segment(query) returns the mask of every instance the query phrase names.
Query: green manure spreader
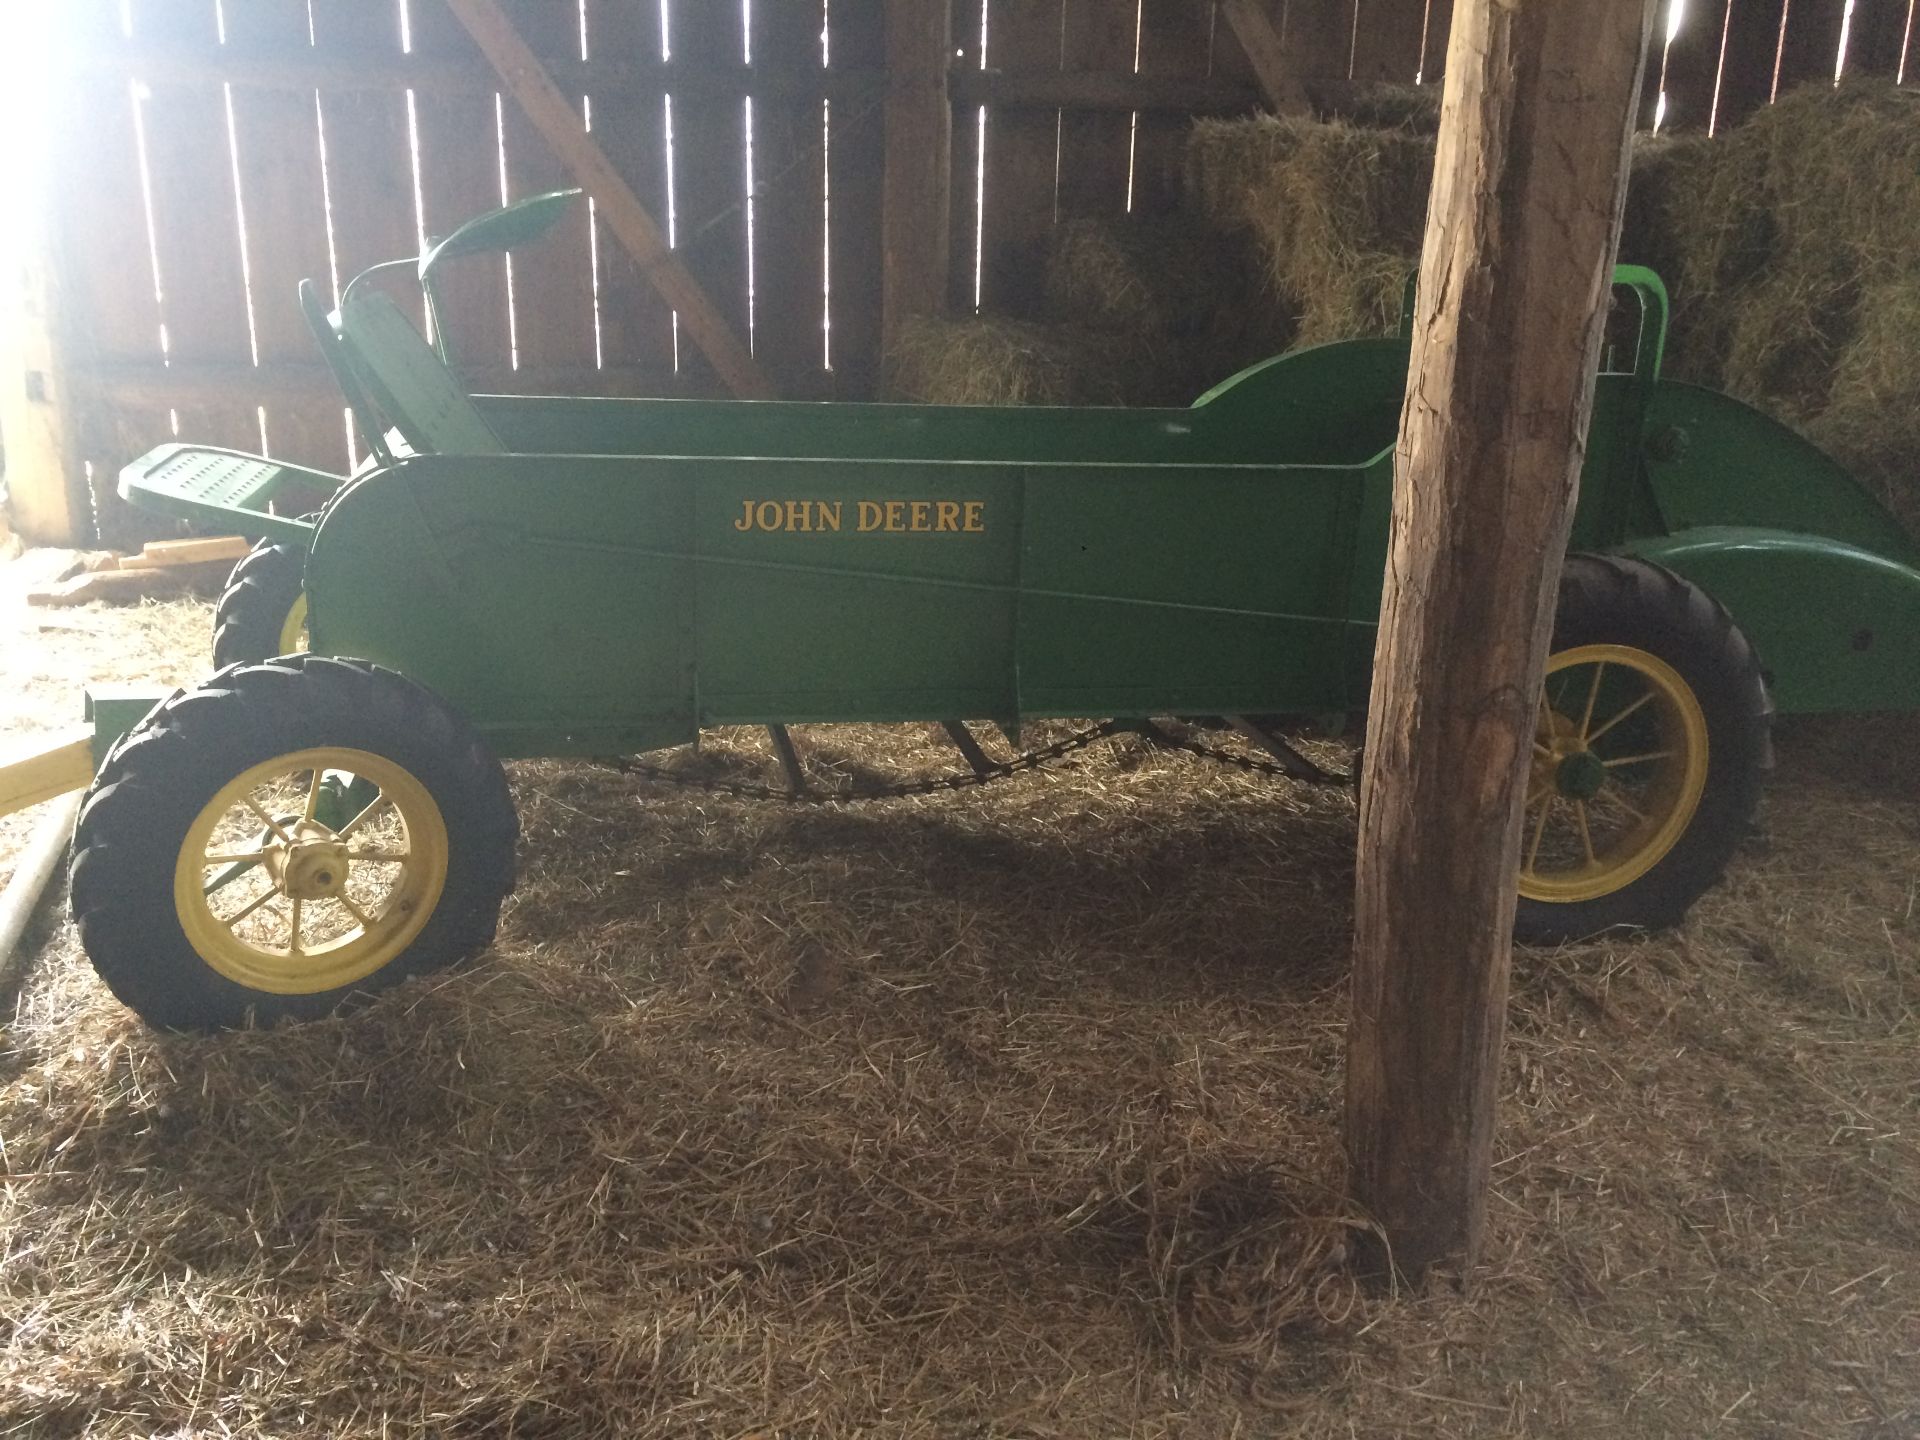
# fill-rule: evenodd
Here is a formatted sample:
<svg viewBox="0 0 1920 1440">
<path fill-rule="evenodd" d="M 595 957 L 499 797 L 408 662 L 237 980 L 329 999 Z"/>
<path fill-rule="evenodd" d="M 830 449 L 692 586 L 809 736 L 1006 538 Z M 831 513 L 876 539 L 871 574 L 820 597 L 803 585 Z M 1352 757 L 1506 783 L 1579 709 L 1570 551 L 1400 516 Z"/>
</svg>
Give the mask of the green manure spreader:
<svg viewBox="0 0 1920 1440">
<path fill-rule="evenodd" d="M 943 724 L 956 743 L 956 778 L 901 788 L 922 792 L 1008 773 L 1120 728 L 1206 749 L 1154 717 L 1235 725 L 1290 775 L 1328 778 L 1284 739 L 1291 722 L 1361 712 L 1367 700 L 1409 342 L 1391 337 L 1321 345 L 1254 366 L 1183 409 L 1020 409 L 473 396 L 383 291 L 356 280 L 333 312 L 304 292 L 320 344 L 376 453 L 353 477 L 320 476 L 251 455 L 169 444 L 124 471 L 122 493 L 153 510 L 262 538 L 221 606 L 218 674 L 165 700 L 96 701 L 91 736 L 0 773 L 0 808 L 90 785 L 73 841 L 70 902 L 89 956 L 113 991 L 155 1025 L 210 1026 L 306 1016 L 484 949 L 513 880 L 517 823 L 501 760 L 540 756 L 651 758 L 716 726 L 768 726 L 796 790 L 807 784 L 785 727 L 817 721 Z M 1522 849 L 1520 935 L 1541 942 L 1671 923 L 1720 875 L 1747 828 L 1768 766 L 1770 713 L 1905 708 L 1920 703 L 1920 553 L 1844 469 L 1788 429 L 1732 398 L 1660 375 L 1668 301 L 1652 272 L 1625 267 L 1616 291 L 1637 326 L 1602 374 L 1540 711 Z M 416 262 L 431 307 L 438 264 L 532 239 L 564 196 L 481 219 Z M 988 758 L 984 725 L 1015 741 L 1030 721 L 1113 718 L 1018 761 Z M 321 482 L 333 493 L 316 515 L 273 514 L 274 496 Z"/>
</svg>

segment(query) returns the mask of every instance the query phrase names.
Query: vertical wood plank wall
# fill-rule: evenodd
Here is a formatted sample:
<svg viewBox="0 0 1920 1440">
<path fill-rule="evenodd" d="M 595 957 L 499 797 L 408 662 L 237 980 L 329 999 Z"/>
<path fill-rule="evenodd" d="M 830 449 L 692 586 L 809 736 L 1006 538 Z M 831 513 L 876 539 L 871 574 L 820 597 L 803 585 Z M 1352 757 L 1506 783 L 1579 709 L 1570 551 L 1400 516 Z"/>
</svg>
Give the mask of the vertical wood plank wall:
<svg viewBox="0 0 1920 1440">
<path fill-rule="evenodd" d="M 360 450 L 305 332 L 293 292 L 308 277 L 330 295 L 360 267 L 402 254 L 490 206 L 570 182 L 440 0 L 62 0 L 62 54 L 94 124 L 57 216 L 85 414 L 79 420 L 104 539 L 141 528 L 110 493 L 120 463 L 172 435 L 344 470 Z M 509 0 L 511 16 L 634 188 L 785 396 L 828 398 L 869 395 L 878 374 L 885 36 L 882 0 Z M 1252 109 L 1258 87 L 1216 0 L 953 0 L 952 308 L 1028 312 L 1037 306 L 1051 234 L 1066 220 L 1164 213 L 1178 204 L 1183 136 L 1192 115 Z M 585 205 L 548 243 L 506 261 L 470 260 L 447 279 L 448 330 L 475 388 L 614 394 L 717 394 L 715 378 L 636 266 Z M 1725 129 L 1794 84 L 1832 82 L 1845 40 L 1845 73 L 1920 78 L 1907 0 L 1664 0 L 1647 76 L 1643 125 Z M 1434 83 L 1443 77 L 1451 0 L 1263 0 L 1306 81 Z"/>
</svg>

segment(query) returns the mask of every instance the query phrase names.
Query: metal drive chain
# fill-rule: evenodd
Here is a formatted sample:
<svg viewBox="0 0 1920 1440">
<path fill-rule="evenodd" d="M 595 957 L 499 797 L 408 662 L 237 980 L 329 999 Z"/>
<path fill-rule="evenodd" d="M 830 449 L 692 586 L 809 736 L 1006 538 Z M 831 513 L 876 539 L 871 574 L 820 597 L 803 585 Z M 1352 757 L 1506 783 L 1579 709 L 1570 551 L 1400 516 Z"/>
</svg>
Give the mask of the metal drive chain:
<svg viewBox="0 0 1920 1440">
<path fill-rule="evenodd" d="M 1317 776 L 1305 775 L 1275 762 L 1214 747 L 1199 741 L 1154 731 L 1143 737 L 1158 748 L 1181 751 L 1220 764 L 1250 772 L 1339 788 L 1351 788 L 1356 782 L 1353 774 L 1323 771 Z"/>
<path fill-rule="evenodd" d="M 1284 778 L 1299 778 L 1282 765 L 1123 723 L 1109 721 L 985 769 L 878 786 L 796 792 L 789 787 L 690 775 L 645 761 L 622 757 L 603 761 L 617 771 L 678 787 L 744 799 L 777 801 L 792 804 L 832 805 L 931 795 L 977 788 L 1042 768 L 1107 739 L 1134 734 L 1156 748 L 1176 750 L 1245 771 Z M 1331 776 L 1327 783 L 1349 784 L 1348 776 Z"/>
</svg>

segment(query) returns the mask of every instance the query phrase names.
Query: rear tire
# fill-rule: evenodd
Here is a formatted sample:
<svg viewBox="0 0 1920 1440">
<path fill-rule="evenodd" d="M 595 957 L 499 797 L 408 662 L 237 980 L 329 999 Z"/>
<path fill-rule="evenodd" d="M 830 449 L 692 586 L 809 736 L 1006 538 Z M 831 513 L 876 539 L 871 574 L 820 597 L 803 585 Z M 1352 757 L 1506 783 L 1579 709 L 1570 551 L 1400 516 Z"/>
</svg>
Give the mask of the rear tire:
<svg viewBox="0 0 1920 1440">
<path fill-rule="evenodd" d="M 275 541 L 261 541 L 236 566 L 218 603 L 214 620 L 213 657 L 216 668 L 254 663 L 306 650 L 304 572 L 307 555 L 305 548 Z"/>
<path fill-rule="evenodd" d="M 1698 897 L 1718 880 L 1746 835 L 1771 765 L 1770 707 L 1758 658 L 1725 609 L 1689 581 L 1657 566 L 1633 558 L 1575 555 L 1567 559 L 1559 596 L 1521 842 L 1521 893 L 1514 932 L 1522 942 L 1551 943 L 1588 938 L 1610 930 L 1662 928 L 1677 923 Z M 1601 829 L 1610 808 L 1619 825 L 1617 845 Z M 1549 863 L 1547 837 L 1556 837 L 1558 863 Z"/>
<path fill-rule="evenodd" d="M 501 902 L 513 887 L 517 821 L 502 768 L 452 708 L 402 676 L 364 663 L 300 656 L 226 671 L 165 703 L 113 748 L 87 796 L 75 832 L 70 901 L 84 947 L 100 976 L 119 998 L 155 1027 L 205 1029 L 318 1017 L 398 982 L 460 962 L 492 943 Z M 359 790 L 338 783 L 358 776 Z"/>
</svg>

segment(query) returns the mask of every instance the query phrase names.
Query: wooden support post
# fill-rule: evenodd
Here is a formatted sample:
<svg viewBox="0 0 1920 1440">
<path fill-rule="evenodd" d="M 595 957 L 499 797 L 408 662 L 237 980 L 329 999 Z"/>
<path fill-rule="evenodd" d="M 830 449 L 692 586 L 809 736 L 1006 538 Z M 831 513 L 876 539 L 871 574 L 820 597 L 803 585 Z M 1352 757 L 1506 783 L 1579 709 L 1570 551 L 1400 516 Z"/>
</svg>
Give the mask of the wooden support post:
<svg viewBox="0 0 1920 1440">
<path fill-rule="evenodd" d="M 499 75 L 507 91 L 573 178 L 594 197 L 601 218 L 680 316 L 682 326 L 735 396 L 753 399 L 774 399 L 774 388 L 745 345 L 669 244 L 664 231 L 587 131 L 582 117 L 515 29 L 497 0 L 446 0 Z"/>
<path fill-rule="evenodd" d="M 1453 15 L 1444 109 L 1422 266 L 1409 384 L 1396 463 L 1395 503 L 1364 766 L 1346 1110 L 1350 1192 L 1383 1226 L 1396 1267 L 1416 1278 L 1440 1261 L 1476 1262 L 1483 1239 L 1518 863 L 1521 804 L 1563 550 L 1569 536 L 1624 200 L 1627 158 L 1653 0 L 1460 0 Z"/>
<path fill-rule="evenodd" d="M 0 436 L 4 436 L 6 482 L 13 528 L 30 541 L 75 546 L 90 543 L 93 533 L 84 466 L 75 325 L 62 275 L 61 204 L 56 178 L 65 173 L 72 135 L 86 132 L 69 95 L 48 84 L 45 64 L 24 66 L 12 82 L 20 91 L 0 99 L 0 116 L 8 120 L 6 145 L 0 149 L 0 186 L 8 197 L 8 223 L 0 233 Z M 25 8 L 1 39 L 28 54 L 47 51 L 51 21 Z"/>
<path fill-rule="evenodd" d="M 904 321 L 915 315 L 939 313 L 945 306 L 949 273 L 950 194 L 953 117 L 947 86 L 951 37 L 951 0 L 887 0 L 885 19 L 889 83 L 885 114 L 883 310 L 883 334 L 890 344 Z"/>
<path fill-rule="evenodd" d="M 1278 114 L 1306 114 L 1311 109 L 1306 89 L 1281 37 L 1258 0 L 1222 0 L 1221 10 L 1246 54 L 1274 112 Z"/>
<path fill-rule="evenodd" d="M 73 364 L 53 246 L 49 245 L 44 208 L 28 202 L 15 213 L 26 218 L 24 228 L 12 237 L 20 250 L 5 257 L 6 292 L 0 294 L 0 433 L 5 439 L 6 475 L 12 527 L 29 541 L 78 547 L 92 540 L 92 528 L 74 387 L 80 383 Z M 24 193 L 8 185 L 6 192 L 17 197 Z"/>
</svg>

